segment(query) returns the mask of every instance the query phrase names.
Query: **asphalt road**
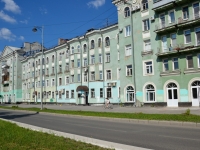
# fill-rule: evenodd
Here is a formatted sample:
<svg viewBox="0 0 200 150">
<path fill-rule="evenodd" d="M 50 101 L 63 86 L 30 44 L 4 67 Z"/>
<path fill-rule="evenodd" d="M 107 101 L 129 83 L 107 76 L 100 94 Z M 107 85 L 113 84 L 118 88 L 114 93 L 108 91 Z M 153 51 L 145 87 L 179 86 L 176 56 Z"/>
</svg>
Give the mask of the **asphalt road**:
<svg viewBox="0 0 200 150">
<path fill-rule="evenodd" d="M 48 114 L 41 114 L 25 112 L 21 112 L 8 110 L 0 110 L 0 118 L 2 118 L 41 127 L 59 131 L 74 134 L 88 137 L 107 141 L 129 145 L 146 148 L 158 150 L 200 150 L 200 129 L 194 128 L 189 128 L 166 126 L 151 125 L 147 125 L 139 124 L 118 122 L 102 120 L 94 120 L 82 118 L 74 118 L 66 116 L 55 116 Z"/>
</svg>

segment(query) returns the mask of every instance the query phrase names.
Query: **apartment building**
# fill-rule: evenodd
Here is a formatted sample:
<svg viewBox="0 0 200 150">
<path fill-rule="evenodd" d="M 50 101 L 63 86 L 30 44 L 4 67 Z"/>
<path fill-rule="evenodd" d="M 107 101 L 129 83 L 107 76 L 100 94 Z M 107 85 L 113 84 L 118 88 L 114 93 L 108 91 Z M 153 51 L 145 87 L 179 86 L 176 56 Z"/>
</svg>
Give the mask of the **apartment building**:
<svg viewBox="0 0 200 150">
<path fill-rule="evenodd" d="M 150 105 L 152 106 L 159 105 L 171 107 L 188 106 L 199 106 L 200 90 L 200 26 L 199 22 L 200 18 L 199 4 L 200 0 L 164 0 L 113 0 L 112 3 L 116 6 L 118 15 L 118 23 L 98 30 L 94 29 L 88 30 L 84 35 L 66 40 L 60 40 L 58 46 L 45 51 L 42 58 L 42 52 L 39 52 L 34 55 L 26 57 L 21 62 L 21 73 L 23 77 L 21 84 L 22 90 L 22 98 L 18 101 L 25 102 L 40 102 L 42 97 L 44 103 L 91 104 L 103 104 L 107 96 L 113 104 L 122 103 L 128 105 Z"/>
</svg>

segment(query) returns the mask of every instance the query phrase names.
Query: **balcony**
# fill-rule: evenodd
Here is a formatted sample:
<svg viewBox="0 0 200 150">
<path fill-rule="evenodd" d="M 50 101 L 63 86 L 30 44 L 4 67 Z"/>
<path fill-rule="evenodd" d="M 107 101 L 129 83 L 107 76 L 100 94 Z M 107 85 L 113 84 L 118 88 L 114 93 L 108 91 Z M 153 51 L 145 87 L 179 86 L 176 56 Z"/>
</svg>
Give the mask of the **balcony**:
<svg viewBox="0 0 200 150">
<path fill-rule="evenodd" d="M 152 10 L 154 10 L 156 12 L 163 11 L 167 11 L 165 10 L 170 9 L 174 7 L 175 3 L 176 0 L 154 0 L 154 2 Z"/>
<path fill-rule="evenodd" d="M 178 18 L 177 26 L 180 27 L 189 26 L 187 25 L 193 26 L 197 24 L 199 25 L 200 17 L 200 12 L 198 12 L 196 13 L 194 15 L 194 13 L 189 16 L 181 17 Z"/>
<path fill-rule="evenodd" d="M 184 70 L 184 74 L 189 74 L 200 73 L 200 68 L 185 68 Z"/>
<path fill-rule="evenodd" d="M 64 72 L 66 73 L 71 71 L 70 70 L 69 67 L 66 67 Z"/>
<path fill-rule="evenodd" d="M 141 53 L 141 55 L 142 57 L 146 55 L 153 55 L 153 50 L 151 49 L 147 50 L 143 50 Z"/>
<path fill-rule="evenodd" d="M 53 72 L 52 71 L 51 76 L 55 76 L 55 73 Z"/>
<path fill-rule="evenodd" d="M 179 68 L 178 70 L 168 71 L 161 72 L 160 75 L 161 77 L 166 76 L 179 75 L 181 74 L 181 70 Z"/>
<path fill-rule="evenodd" d="M 181 44 L 177 45 L 177 47 L 169 47 L 165 49 L 159 47 L 158 50 L 159 51 L 155 54 L 159 57 L 159 56 L 174 55 L 179 54 L 179 55 L 183 53 L 188 53 L 188 52 L 190 53 L 196 51 L 200 51 L 200 45 L 195 46 L 191 44 L 189 45 L 187 45 Z"/>
<path fill-rule="evenodd" d="M 162 33 L 171 31 L 172 30 L 176 30 L 177 29 L 177 25 L 175 20 L 174 22 L 169 23 L 165 22 L 161 23 L 155 25 L 155 31 L 154 32 L 158 33 Z"/>
<path fill-rule="evenodd" d="M 3 81 L 3 85 L 9 85 L 9 81 Z"/>
</svg>

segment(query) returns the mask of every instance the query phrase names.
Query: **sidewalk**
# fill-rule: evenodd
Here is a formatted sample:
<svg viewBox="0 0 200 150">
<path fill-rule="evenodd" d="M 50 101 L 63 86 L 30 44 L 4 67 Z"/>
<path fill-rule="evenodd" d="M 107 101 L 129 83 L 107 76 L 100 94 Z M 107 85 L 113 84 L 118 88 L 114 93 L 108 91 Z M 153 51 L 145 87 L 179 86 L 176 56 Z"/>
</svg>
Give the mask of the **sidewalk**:
<svg viewBox="0 0 200 150">
<path fill-rule="evenodd" d="M 69 110 L 86 111 L 105 112 L 111 112 L 130 113 L 136 113 L 155 114 L 180 114 L 184 113 L 187 109 L 190 109 L 191 114 L 200 115 L 200 108 L 198 107 L 180 107 L 176 108 L 162 107 L 129 107 L 131 106 L 126 107 L 122 107 L 118 105 L 114 106 L 113 109 L 104 109 L 104 107 L 102 106 L 81 106 L 62 104 L 64 105 L 57 105 L 51 104 L 53 105 L 47 104 L 49 105 L 44 104 L 43 107 L 43 108 L 59 110 Z M 20 104 L 17 106 L 24 108 L 28 108 L 32 107 L 41 108 L 41 105 L 39 104 L 36 105 L 32 104 Z M 15 104 L 0 104 L 2 106 L 6 106 L 11 107 Z"/>
</svg>

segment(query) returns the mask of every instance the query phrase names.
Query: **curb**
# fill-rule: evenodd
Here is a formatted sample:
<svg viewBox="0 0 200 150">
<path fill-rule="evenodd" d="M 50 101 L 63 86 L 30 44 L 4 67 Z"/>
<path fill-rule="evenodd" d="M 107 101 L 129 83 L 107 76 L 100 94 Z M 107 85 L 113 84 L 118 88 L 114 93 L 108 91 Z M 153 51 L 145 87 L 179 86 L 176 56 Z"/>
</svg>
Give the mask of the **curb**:
<svg viewBox="0 0 200 150">
<path fill-rule="evenodd" d="M 57 116 L 70 117 L 84 119 L 82 118 L 94 120 L 111 121 L 126 123 L 140 124 L 147 125 L 157 125 L 170 126 L 187 127 L 192 128 L 197 127 L 195 128 L 200 129 L 200 123 L 190 122 L 185 122 L 173 121 L 151 120 L 146 120 L 134 119 L 118 118 L 101 117 L 87 116 L 76 115 L 66 114 L 49 113 L 47 112 L 37 112 L 35 113 L 41 114 Z M 22 110 L 16 110 L 0 108 L 0 109 L 7 110 L 15 111 L 24 112 L 32 113 L 36 111 Z"/>
</svg>

